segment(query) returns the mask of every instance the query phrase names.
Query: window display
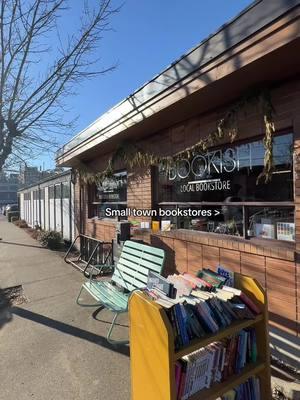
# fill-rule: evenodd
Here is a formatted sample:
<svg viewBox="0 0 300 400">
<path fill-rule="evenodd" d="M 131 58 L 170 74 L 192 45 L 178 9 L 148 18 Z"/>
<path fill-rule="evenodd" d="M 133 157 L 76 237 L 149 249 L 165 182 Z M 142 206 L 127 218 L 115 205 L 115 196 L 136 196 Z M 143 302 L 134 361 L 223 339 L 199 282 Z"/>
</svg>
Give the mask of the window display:
<svg viewBox="0 0 300 400">
<path fill-rule="evenodd" d="M 119 210 L 126 209 L 127 201 L 127 171 L 122 171 L 114 173 L 114 178 L 109 179 L 105 179 L 101 184 L 91 186 L 89 194 L 89 207 L 90 205 L 89 214 L 90 218 L 94 217 L 103 218 L 108 218 L 108 214 L 104 211 L 108 208 L 112 210 Z"/>
<path fill-rule="evenodd" d="M 294 240 L 293 175 L 292 159 L 293 135 L 289 133 L 274 136 L 273 145 L 273 162 L 274 168 L 271 181 L 266 183 L 258 178 L 263 169 L 264 161 L 264 147 L 262 139 L 232 145 L 210 151 L 205 154 L 196 154 L 189 160 L 183 159 L 178 162 L 167 171 L 159 168 L 158 175 L 157 195 L 159 207 L 166 209 L 202 209 L 211 210 L 210 214 L 199 218 L 174 216 L 171 221 L 171 228 L 188 229 L 245 237 L 257 237 L 267 239 Z"/>
</svg>

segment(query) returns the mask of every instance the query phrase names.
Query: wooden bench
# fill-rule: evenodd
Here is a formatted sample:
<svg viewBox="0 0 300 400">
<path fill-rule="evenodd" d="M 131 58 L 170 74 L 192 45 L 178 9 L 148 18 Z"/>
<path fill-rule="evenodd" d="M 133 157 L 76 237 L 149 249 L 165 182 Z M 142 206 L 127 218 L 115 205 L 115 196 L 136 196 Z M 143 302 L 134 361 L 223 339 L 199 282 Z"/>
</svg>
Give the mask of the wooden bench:
<svg viewBox="0 0 300 400">
<path fill-rule="evenodd" d="M 82 285 L 76 301 L 79 306 L 99 306 L 101 305 L 115 313 L 107 337 L 108 342 L 115 344 L 128 343 L 128 341 L 118 341 L 111 339 L 111 334 L 117 318 L 119 314 L 123 313 L 128 311 L 128 301 L 131 293 L 136 290 L 146 287 L 149 270 L 159 273 L 161 273 L 164 264 L 165 254 L 162 249 L 127 240 L 124 244 L 120 257 L 115 267 L 113 275 L 110 281 L 97 281 L 92 279 L 92 273 L 90 280 L 86 282 Z M 93 298 L 97 300 L 97 304 L 83 304 L 80 300 L 80 296 L 84 288 Z"/>
</svg>

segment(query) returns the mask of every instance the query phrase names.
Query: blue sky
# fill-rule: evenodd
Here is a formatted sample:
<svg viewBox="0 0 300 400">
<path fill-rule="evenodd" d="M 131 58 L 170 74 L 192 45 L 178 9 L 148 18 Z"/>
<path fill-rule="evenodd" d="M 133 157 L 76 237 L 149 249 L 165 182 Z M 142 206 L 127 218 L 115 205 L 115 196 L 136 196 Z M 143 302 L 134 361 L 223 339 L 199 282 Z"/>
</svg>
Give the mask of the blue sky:
<svg viewBox="0 0 300 400">
<path fill-rule="evenodd" d="M 131 93 L 171 63 L 177 59 L 240 12 L 252 2 L 248 0 L 163 0 L 125 0 L 119 13 L 113 16 L 111 23 L 112 30 L 105 33 L 99 51 L 102 61 L 101 66 L 106 67 L 118 62 L 118 68 L 112 72 L 81 84 L 77 89 L 77 97 L 68 99 L 67 103 L 71 108 L 70 117 L 78 116 L 76 131 L 68 134 L 74 135 L 91 123 L 102 114 Z M 76 21 L 80 14 L 80 5 L 84 1 L 69 0 L 71 9 L 67 11 L 62 20 L 65 32 L 74 32 Z M 31 162 L 35 165 L 40 166 L 44 164 L 45 168 L 54 168 L 54 158 L 52 153 Z M 97 0 L 90 0 L 91 4 L 96 4 Z M 62 138 L 61 144 L 69 139 Z M 114 1 L 117 7 L 121 2 Z M 55 43 L 51 44 L 55 47 Z"/>
</svg>

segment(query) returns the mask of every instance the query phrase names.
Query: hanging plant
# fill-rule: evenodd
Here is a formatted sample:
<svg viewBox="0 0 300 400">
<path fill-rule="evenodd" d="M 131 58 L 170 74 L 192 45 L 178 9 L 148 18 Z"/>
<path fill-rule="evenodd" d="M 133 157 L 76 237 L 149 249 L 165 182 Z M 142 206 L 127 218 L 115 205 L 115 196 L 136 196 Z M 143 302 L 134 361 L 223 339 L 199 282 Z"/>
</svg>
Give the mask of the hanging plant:
<svg viewBox="0 0 300 400">
<path fill-rule="evenodd" d="M 160 165 L 163 170 L 167 171 L 177 162 L 183 159 L 189 159 L 197 154 L 206 152 L 211 147 L 215 146 L 222 140 L 228 138 L 232 143 L 238 136 L 238 118 L 241 112 L 246 112 L 250 105 L 257 105 L 262 116 L 265 129 L 265 136 L 263 141 L 265 150 L 264 159 L 264 167 L 262 172 L 257 179 L 257 185 L 263 178 L 266 184 L 271 180 L 273 168 L 273 135 L 275 131 L 274 116 L 274 112 L 269 91 L 265 89 L 256 89 L 244 95 L 228 109 L 223 118 L 216 122 L 216 130 L 189 147 L 170 156 L 159 156 L 149 152 L 145 151 L 132 142 L 125 142 L 121 144 L 113 154 L 109 160 L 106 168 L 100 172 L 96 172 L 87 167 L 84 163 L 80 162 L 76 169 L 84 183 L 100 183 L 107 179 L 113 179 L 113 173 L 115 164 L 121 160 L 123 165 L 127 168 L 131 169 L 140 168 L 148 168 L 153 165 Z"/>
</svg>

